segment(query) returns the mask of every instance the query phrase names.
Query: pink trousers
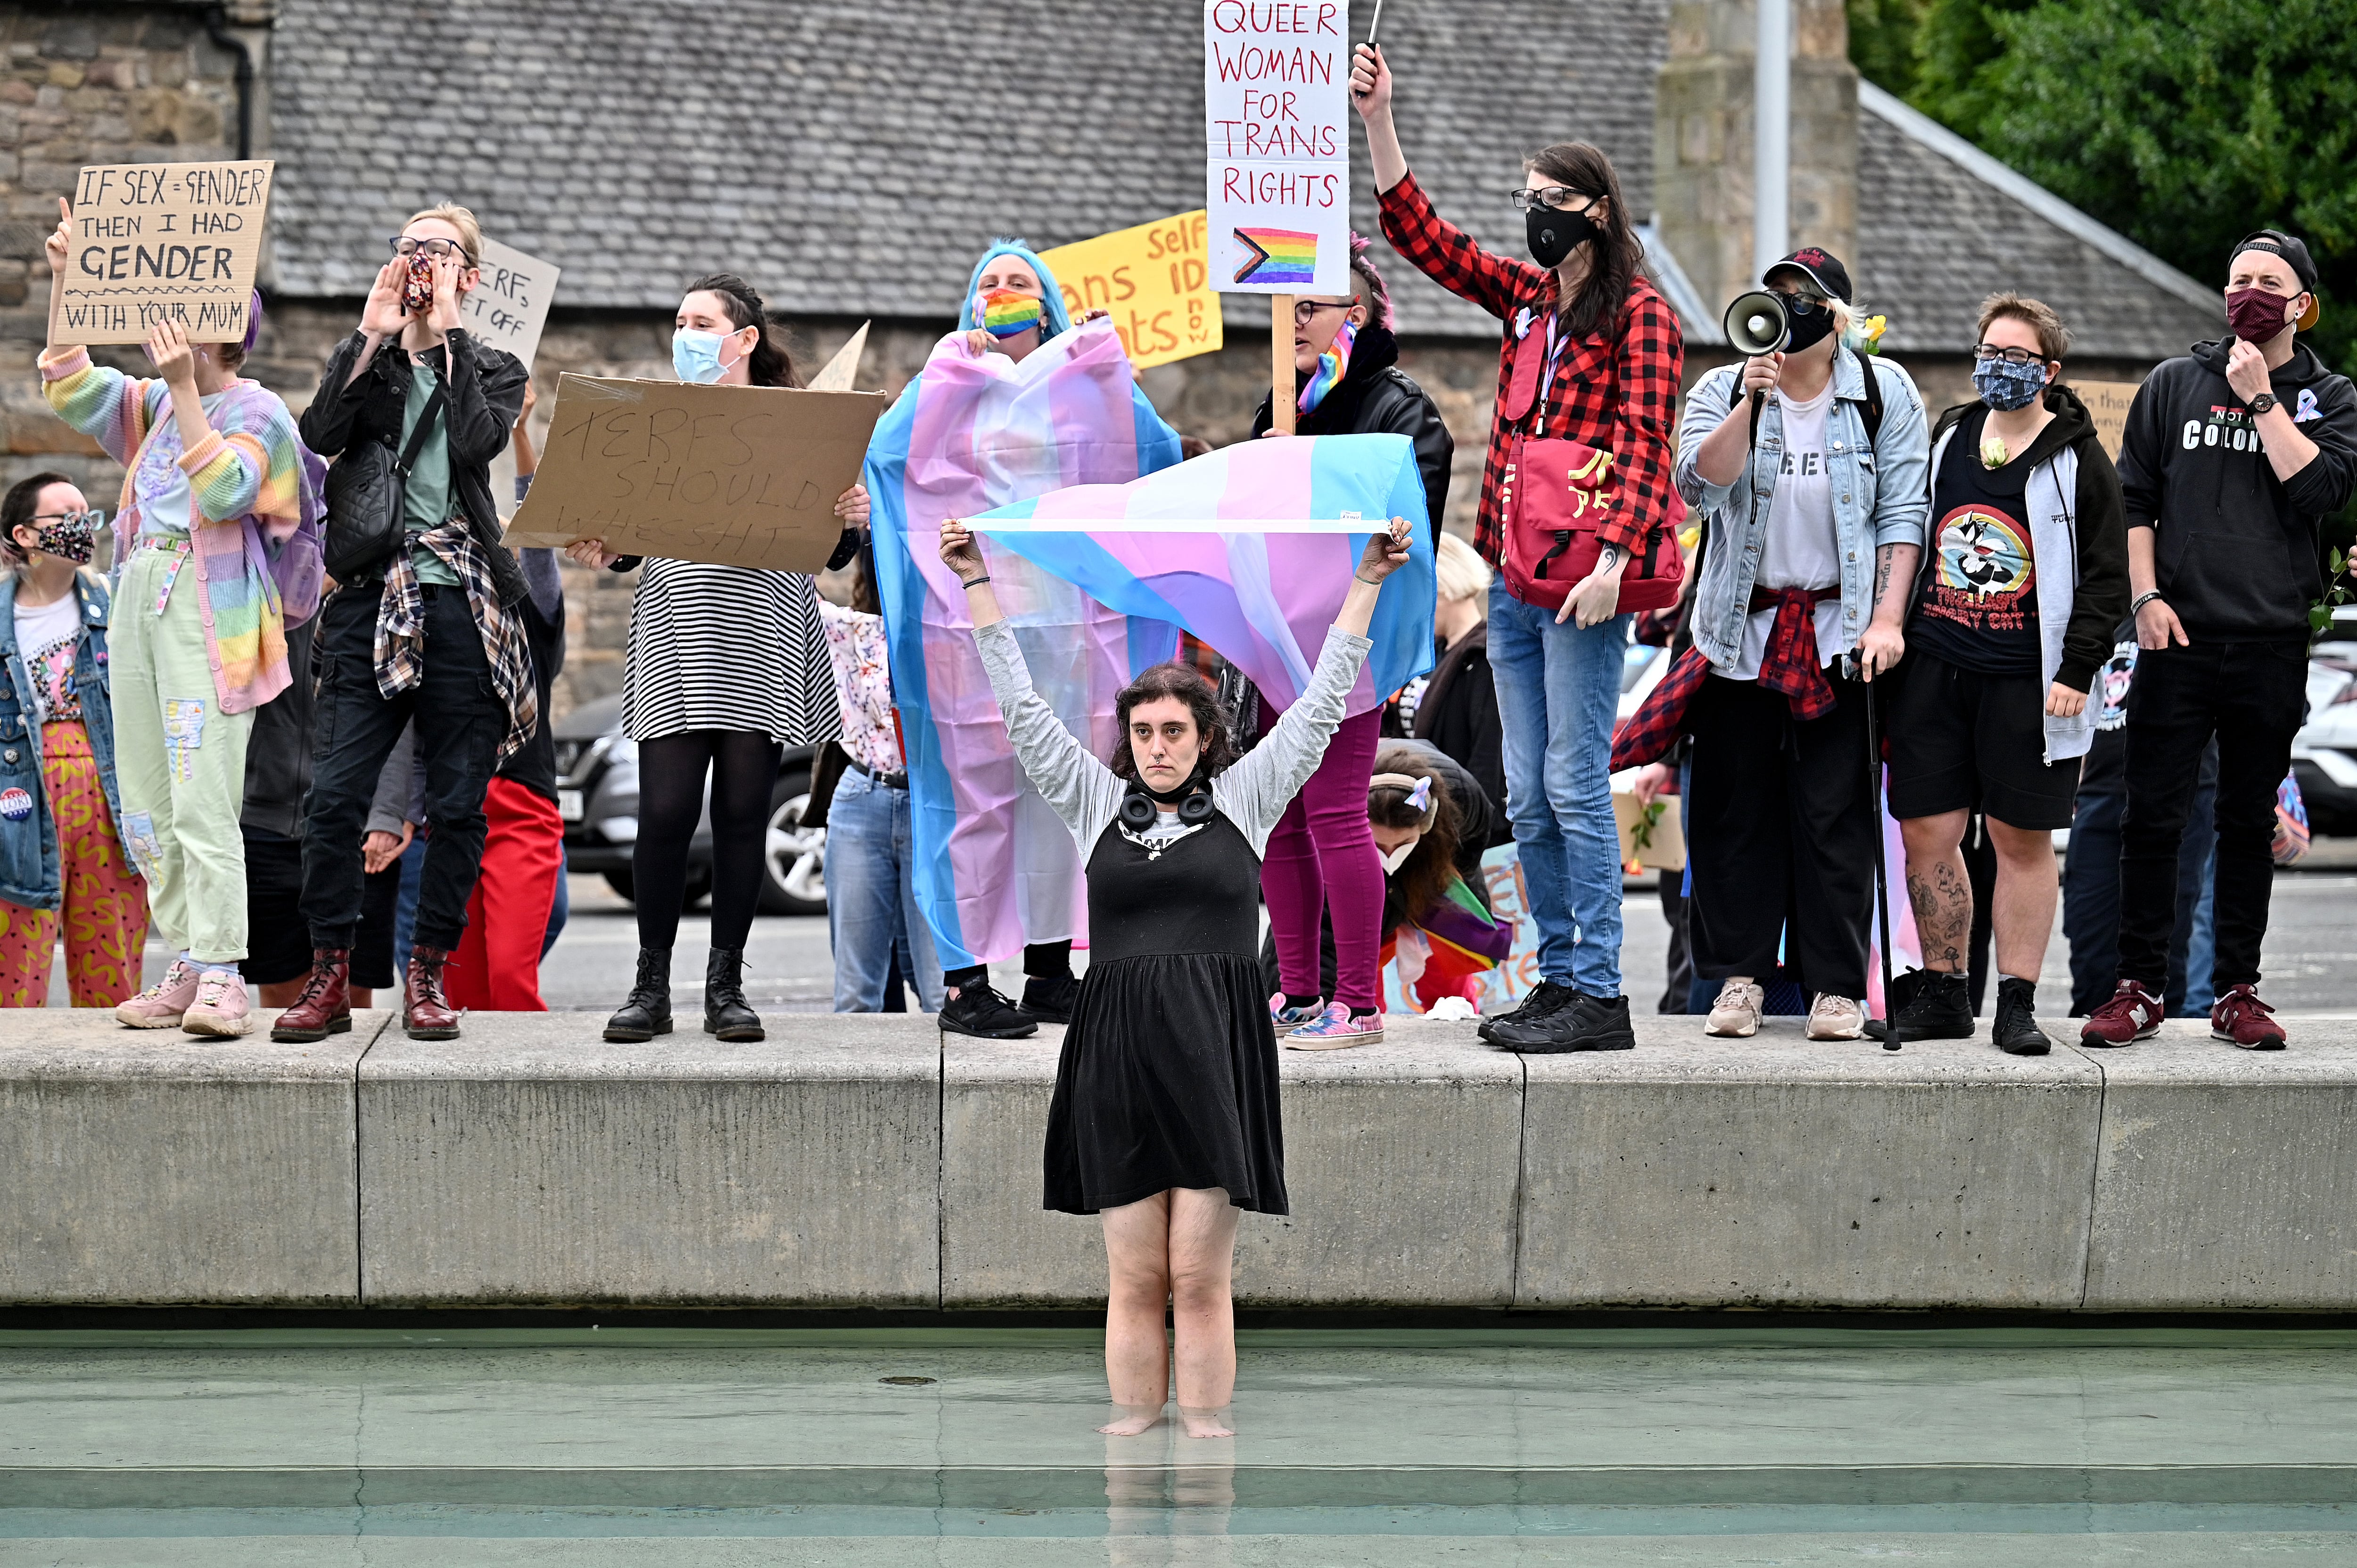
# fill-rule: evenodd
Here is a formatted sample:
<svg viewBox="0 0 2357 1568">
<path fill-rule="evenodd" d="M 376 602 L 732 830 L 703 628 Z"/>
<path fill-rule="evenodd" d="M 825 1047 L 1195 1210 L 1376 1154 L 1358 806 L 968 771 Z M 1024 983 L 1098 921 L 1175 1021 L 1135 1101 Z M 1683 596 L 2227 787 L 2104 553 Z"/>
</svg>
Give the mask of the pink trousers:
<svg viewBox="0 0 2357 1568">
<path fill-rule="evenodd" d="M 1334 735 L 1321 762 L 1291 802 L 1267 843 L 1262 878 L 1284 992 L 1296 995 L 1320 994 L 1319 915 L 1323 908 L 1331 922 L 1337 962 L 1335 1000 L 1361 1011 L 1380 1007 L 1379 955 L 1384 883 L 1367 814 L 1367 790 L 1379 742 L 1380 708 L 1345 719 Z"/>
</svg>

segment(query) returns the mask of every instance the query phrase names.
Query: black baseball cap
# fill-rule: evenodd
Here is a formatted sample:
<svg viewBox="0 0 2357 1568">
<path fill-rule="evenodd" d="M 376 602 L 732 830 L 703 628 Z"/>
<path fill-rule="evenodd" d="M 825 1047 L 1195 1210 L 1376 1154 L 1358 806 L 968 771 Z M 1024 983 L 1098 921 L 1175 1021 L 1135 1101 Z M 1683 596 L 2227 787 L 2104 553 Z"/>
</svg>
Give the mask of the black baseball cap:
<svg viewBox="0 0 2357 1568">
<path fill-rule="evenodd" d="M 2279 231 L 2268 229 L 2257 231 L 2240 241 L 2230 254 L 2230 266 L 2233 257 L 2248 251 L 2261 251 L 2277 255 L 2290 266 L 2302 287 L 2310 296 L 2310 305 L 2296 325 L 2299 330 L 2310 330 L 2320 317 L 2320 302 L 2315 297 L 2318 272 L 2304 242 Z"/>
<path fill-rule="evenodd" d="M 1853 288 L 1845 263 L 1819 247 L 1803 247 L 1773 264 L 1762 274 L 1761 285 L 1767 287 L 1779 271 L 1789 269 L 1797 270 L 1808 277 L 1821 294 L 1848 303 L 1853 299 Z"/>
</svg>

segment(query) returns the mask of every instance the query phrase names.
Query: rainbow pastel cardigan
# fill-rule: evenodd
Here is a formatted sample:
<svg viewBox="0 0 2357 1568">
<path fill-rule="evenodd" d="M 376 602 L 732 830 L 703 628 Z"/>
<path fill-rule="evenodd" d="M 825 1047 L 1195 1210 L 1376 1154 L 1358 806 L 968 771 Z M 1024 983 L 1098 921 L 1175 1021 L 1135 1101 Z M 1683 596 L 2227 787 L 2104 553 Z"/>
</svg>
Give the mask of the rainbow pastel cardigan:
<svg viewBox="0 0 2357 1568">
<path fill-rule="evenodd" d="M 178 422 L 169 416 L 167 383 L 92 365 L 82 348 L 45 352 L 40 360 L 46 397 L 59 415 L 127 468 L 113 534 L 116 563 L 125 561 L 141 524 L 140 471 L 145 464 L 173 460 L 188 478 L 196 521 L 192 554 L 199 604 L 221 712 L 242 713 L 270 700 L 292 683 L 285 628 L 307 620 L 317 608 L 322 583 L 321 527 L 325 463 L 300 443 L 295 420 L 281 399 L 252 380 L 232 380 L 207 420 L 212 433 L 192 451 L 181 452 Z"/>
</svg>

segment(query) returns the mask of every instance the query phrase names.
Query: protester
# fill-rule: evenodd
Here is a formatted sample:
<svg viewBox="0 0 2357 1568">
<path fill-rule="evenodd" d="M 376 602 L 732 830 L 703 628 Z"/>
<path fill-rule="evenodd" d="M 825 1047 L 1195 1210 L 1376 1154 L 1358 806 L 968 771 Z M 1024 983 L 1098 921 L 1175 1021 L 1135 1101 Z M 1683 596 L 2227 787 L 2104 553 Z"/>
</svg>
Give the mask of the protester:
<svg viewBox="0 0 2357 1568">
<path fill-rule="evenodd" d="M 636 588 L 626 656 L 622 727 L 639 747 L 640 817 L 631 865 L 640 947 L 634 984 L 604 1031 L 607 1040 L 638 1043 L 672 1031 L 670 965 L 684 897 L 689 848 L 709 796 L 712 840 L 712 908 L 703 1028 L 724 1041 L 760 1041 L 766 1032 L 741 989 L 744 952 L 765 874 L 767 825 L 784 747 L 834 738 L 840 725 L 818 614 L 818 597 L 810 574 L 651 557 Z M 724 272 L 691 282 L 675 316 L 673 368 L 683 382 L 790 388 L 800 383 L 786 350 L 771 335 L 764 301 L 745 279 Z M 625 572 L 641 564 L 587 539 L 565 552 L 579 564 Z M 853 525 L 865 525 L 865 495 L 856 486 L 837 501 L 836 512 Z"/>
<path fill-rule="evenodd" d="M 2126 810 L 2122 832 L 2120 957 L 2115 992 L 2083 1026 L 2083 1043 L 2112 1047 L 2151 1036 L 2162 1017 L 2181 839 L 2202 753 L 2214 736 L 2218 747 L 2212 1035 L 2247 1049 L 2282 1049 L 2286 1035 L 2256 992 L 2272 882 L 2276 800 L 2305 710 L 2309 605 L 2320 596 L 2319 522 L 2346 505 L 2357 482 L 2357 392 L 2296 339 L 2319 316 L 2316 269 L 2300 240 L 2261 229 L 2233 248 L 2225 294 L 2231 334 L 2157 366 L 2131 403 L 2120 459 L 2139 658 L 2127 704 Z"/>
<path fill-rule="evenodd" d="M 1909 889 L 1927 973 L 1893 1020 L 1900 1040 L 1972 1037 L 1975 1013 L 1965 970 L 1975 907 L 1962 848 L 1969 817 L 1978 806 L 1996 863 L 1992 910 L 1997 997 L 1991 1037 L 2007 1054 L 2046 1055 L 2050 1044 L 2034 1016 L 2035 993 L 2060 893 L 2051 833 L 2072 825 L 2076 788 L 2099 714 L 2088 696 L 2127 604 L 2126 539 L 2118 478 L 2083 404 L 2060 380 L 2071 334 L 2050 306 L 2016 294 L 1988 297 L 1981 307 L 1974 380 L 1981 401 L 1945 411 L 1933 435 L 1929 547 L 1912 591 L 1909 654 L 1889 710 L 1889 805 L 1902 827 Z"/>
<path fill-rule="evenodd" d="M 1378 956 L 1383 886 L 1365 811 L 1365 790 L 1383 715 L 1379 707 L 1344 719 L 1320 761 L 1272 833 L 1262 862 L 1263 890 L 1279 957 L 1280 990 L 1269 1002 L 1276 1028 L 1306 1048 L 1332 1048 L 1381 1040 L 1384 1031 Z M 1300 295 L 1293 306 L 1297 434 L 1306 435 L 1392 433 L 1409 436 L 1414 444 L 1434 538 L 1439 536 L 1455 445 L 1430 397 L 1397 366 L 1398 348 L 1389 292 L 1362 236 L 1351 235 L 1351 292 L 1336 296 Z M 1339 955 L 1332 991 L 1320 989 L 1317 962 L 1322 914 Z M 1254 733 L 1263 732 L 1275 717 L 1254 693 L 1251 704 Z M 1265 401 L 1254 419 L 1254 436 L 1271 434 L 1274 409 Z"/>
<path fill-rule="evenodd" d="M 1307 688 L 1255 750 L 1235 758 L 1231 725 L 1201 675 L 1181 664 L 1157 665 L 1128 685 L 1115 704 L 1122 733 L 1109 765 L 1092 757 L 1037 694 L 1013 628 L 1003 617 L 973 534 L 955 519 L 942 525 L 940 557 L 965 585 L 976 641 L 1021 766 L 1075 837 L 1089 867 L 1092 958 L 1064 1041 L 1047 1129 L 1045 1208 L 1102 1215 L 1111 1277 L 1105 1361 L 1115 1415 L 1102 1432 L 1134 1434 L 1158 1421 L 1169 1390 L 1165 1308 L 1175 1325 L 1178 1402 L 1188 1436 L 1225 1437 L 1235 1366 L 1230 1277 L 1239 1211 L 1287 1214 L 1274 1031 L 1257 989 L 1255 900 L 1261 848 L 1336 729 L 1372 644 L 1367 635 L 1383 580 L 1408 559 L 1409 523 L 1395 518 L 1390 533 L 1371 536 Z"/>
<path fill-rule="evenodd" d="M 109 593 L 89 565 L 102 517 L 66 476 L 46 471 L 19 481 L 0 499 L 0 639 L 5 639 L 5 683 L 0 686 L 0 1005 L 40 1007 L 46 1004 L 60 931 L 72 1005 L 116 1007 L 139 992 L 147 918 L 146 892 L 121 842 L 108 670 Z"/>
<path fill-rule="evenodd" d="M 1677 483 L 1713 538 L 1695 589 L 1694 650 L 1706 665 L 1684 715 L 1694 742 L 1683 810 L 1689 858 L 1688 934 L 1696 977 L 1721 985 L 1706 1026 L 1710 1035 L 1750 1036 L 1760 1023 L 1764 981 L 1780 966 L 1796 967 L 1812 998 L 1805 1034 L 1817 1040 L 1861 1037 L 1879 813 L 1870 796 L 1866 682 L 1897 664 L 1906 648 L 1902 626 L 1923 541 L 1928 498 L 1926 419 L 1917 391 L 1904 370 L 1856 350 L 1844 339 L 1861 318 L 1846 266 L 1821 248 L 1806 247 L 1769 267 L 1762 285 L 1783 295 L 1791 332 L 1787 349 L 1710 371 L 1691 392 L 1680 433 Z M 1829 666 L 1855 654 L 1859 678 Z"/>
<path fill-rule="evenodd" d="M 551 916 L 565 872 L 564 825 L 558 806 L 550 692 L 565 657 L 566 608 L 555 550 L 527 547 L 515 553 L 529 591 L 515 607 L 530 646 L 538 721 L 529 739 L 500 763 L 485 789 L 486 832 L 478 878 L 468 904 L 465 934 L 447 971 L 447 988 L 451 1005 L 468 1011 L 545 1011 L 537 979 Z M 515 500 L 523 501 L 537 465 L 527 425 L 537 401 L 529 380 L 511 435 L 515 456 Z"/>
<path fill-rule="evenodd" d="M 461 304 L 480 281 L 481 238 L 474 215 L 463 207 L 441 206 L 416 214 L 392 242 L 393 254 L 375 277 L 357 329 L 336 348 L 301 424 L 305 441 L 320 454 L 357 454 L 371 442 L 416 452 L 404 488 L 398 542 L 347 564 L 320 618 L 317 757 L 307 807 L 302 911 L 312 933 L 313 970 L 299 998 L 276 1020 L 273 1039 L 303 1043 L 350 1028 L 350 958 L 364 897 L 363 829 L 386 757 L 412 716 L 427 779 L 425 854 L 415 929 L 404 975 L 403 1025 L 412 1039 L 456 1038 L 460 1015 L 447 994 L 446 972 L 462 938 L 486 835 L 485 794 L 493 768 L 526 743 L 540 722 L 528 633 L 521 609 L 527 584 L 501 536 L 489 486 L 489 466 L 507 444 L 528 379 L 522 363 L 464 329 Z M 406 288 L 414 274 L 427 302 L 412 309 Z M 360 531 L 377 520 L 345 516 L 340 528 Z"/>
<path fill-rule="evenodd" d="M 1557 144 L 1530 158 L 1515 204 L 1524 211 L 1534 262 L 1495 256 L 1437 215 L 1408 168 L 1392 118 L 1393 75 L 1378 48 L 1358 47 L 1351 86 L 1367 133 L 1385 238 L 1430 278 L 1507 323 L 1475 537 L 1476 549 L 1494 565 L 1508 547 L 1508 478 L 1517 444 L 1526 435 L 1577 441 L 1609 456 L 1610 492 L 1598 489 L 1597 566 L 1555 607 L 1517 598 L 1503 580 L 1491 586 L 1488 652 L 1496 678 L 1508 804 L 1539 940 L 1540 983 L 1513 1011 L 1483 1022 L 1482 1038 L 1517 1051 L 1626 1049 L 1635 1044 L 1618 961 L 1622 931 L 1618 850 L 1609 781 L 1609 751 L 1629 630 L 1619 608 L 1625 587 L 1651 575 L 1680 505 L 1671 483 L 1671 428 L 1684 353 L 1676 316 L 1637 269 L 1641 252 L 1610 160 L 1587 143 Z"/>
<path fill-rule="evenodd" d="M 835 679 L 847 770 L 837 783 L 829 807 L 824 869 L 830 942 L 834 964 L 834 1011 L 884 1011 L 895 979 L 918 994 L 923 1012 L 939 1013 L 944 997 L 930 929 L 918 905 L 907 761 L 893 708 L 887 638 L 875 586 L 872 545 L 863 545 L 855 558 L 852 605 L 848 609 L 823 600 L 819 609 Z"/>
<path fill-rule="evenodd" d="M 1435 613 L 1436 664 L 1430 675 L 1413 682 L 1396 704 L 1400 728 L 1384 731 L 1430 743 L 1469 773 L 1492 805 L 1501 807 L 1506 798 L 1498 701 L 1488 655 L 1487 604 L 1493 574 L 1473 548 L 1460 537 L 1445 532 L 1438 539 L 1435 560 L 1437 596 Z M 1479 848 L 1512 841 L 1512 826 L 1502 810 L 1497 810 Z"/>
<path fill-rule="evenodd" d="M 114 593 L 136 612 L 110 626 L 110 688 L 122 841 L 146 884 L 154 929 L 175 958 L 158 983 L 121 1004 L 115 1015 L 124 1026 L 235 1037 L 252 1029 L 249 995 L 238 966 L 248 951 L 247 897 L 240 811 L 253 712 L 292 684 L 285 629 L 312 617 L 320 587 L 320 468 L 279 397 L 237 373 L 256 338 L 263 312 L 253 295 L 242 342 L 193 344 L 177 320 L 160 322 L 145 342 L 157 378 L 139 381 L 91 362 L 85 349 L 51 343 L 38 361 L 50 407 L 127 469 L 114 529 Z M 55 301 L 68 257 L 71 211 L 60 199 L 61 222 L 45 242 Z"/>
</svg>

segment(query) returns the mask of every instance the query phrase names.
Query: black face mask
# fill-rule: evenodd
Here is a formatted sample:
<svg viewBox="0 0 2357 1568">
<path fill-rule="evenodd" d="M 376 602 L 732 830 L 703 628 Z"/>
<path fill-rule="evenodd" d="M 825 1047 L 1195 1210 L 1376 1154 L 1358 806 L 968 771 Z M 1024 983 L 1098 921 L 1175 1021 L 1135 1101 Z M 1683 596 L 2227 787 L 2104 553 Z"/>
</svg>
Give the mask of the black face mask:
<svg viewBox="0 0 2357 1568">
<path fill-rule="evenodd" d="M 1534 205 L 1526 213 L 1528 245 L 1533 258 L 1541 265 L 1551 269 L 1559 265 L 1577 245 L 1598 235 L 1599 227 L 1586 212 L 1573 213 Z"/>
<path fill-rule="evenodd" d="M 1789 339 L 1784 351 L 1788 353 L 1799 352 L 1810 348 L 1829 335 L 1835 324 L 1834 311 L 1829 304 L 1810 303 L 1804 311 L 1792 308 L 1793 302 L 1788 302 L 1786 312 L 1789 328 Z"/>
</svg>

